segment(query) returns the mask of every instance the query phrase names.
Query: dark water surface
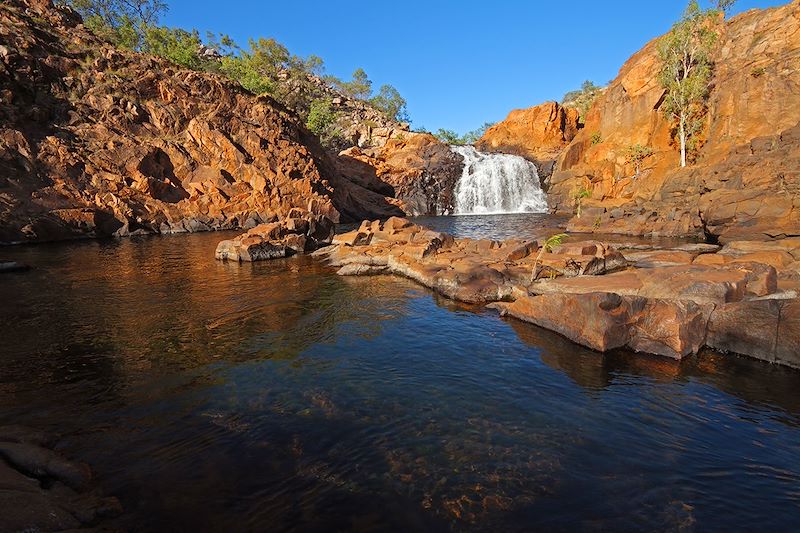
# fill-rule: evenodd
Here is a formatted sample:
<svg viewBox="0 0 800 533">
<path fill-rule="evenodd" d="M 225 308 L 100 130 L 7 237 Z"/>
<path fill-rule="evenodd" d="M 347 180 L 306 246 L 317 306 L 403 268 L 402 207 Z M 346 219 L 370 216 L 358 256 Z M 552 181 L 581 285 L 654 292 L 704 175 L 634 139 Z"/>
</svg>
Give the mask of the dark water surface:
<svg viewBox="0 0 800 533">
<path fill-rule="evenodd" d="M 800 522 L 800 372 L 711 352 L 681 363 L 623 352 L 603 356 L 579 347 L 553 333 L 440 299 L 411 282 L 389 277 L 341 278 L 308 257 L 241 265 L 213 261 L 213 251 L 223 233 L 5 248 L 2 256 L 32 264 L 32 272 L 0 276 L 0 423 L 22 423 L 65 434 L 63 452 L 92 465 L 104 490 L 120 497 L 127 513 L 114 524 L 136 531 L 317 531 L 743 530 L 796 531 Z"/>
</svg>

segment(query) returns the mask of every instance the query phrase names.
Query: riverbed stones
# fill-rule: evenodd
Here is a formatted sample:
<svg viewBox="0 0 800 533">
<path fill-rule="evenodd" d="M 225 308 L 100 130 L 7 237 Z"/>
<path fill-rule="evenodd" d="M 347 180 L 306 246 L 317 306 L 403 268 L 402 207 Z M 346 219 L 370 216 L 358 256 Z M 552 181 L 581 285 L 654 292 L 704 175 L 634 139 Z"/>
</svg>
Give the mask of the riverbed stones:
<svg viewBox="0 0 800 533">
<path fill-rule="evenodd" d="M 281 258 L 294 254 L 313 251 L 332 242 L 334 224 L 324 216 L 293 209 L 289 217 L 281 221 L 258 225 L 236 238 L 220 241 L 215 252 L 216 259 L 244 262 L 249 262 Z"/>
<path fill-rule="evenodd" d="M 68 460 L 51 448 L 55 441 L 53 437 L 37 430 L 15 425 L 11 426 L 0 426 L 0 531 L 62 531 L 97 525 L 100 520 L 118 515 L 122 511 L 119 502 L 114 497 L 103 497 L 96 489 L 91 487 L 91 473 L 87 465 Z"/>
</svg>

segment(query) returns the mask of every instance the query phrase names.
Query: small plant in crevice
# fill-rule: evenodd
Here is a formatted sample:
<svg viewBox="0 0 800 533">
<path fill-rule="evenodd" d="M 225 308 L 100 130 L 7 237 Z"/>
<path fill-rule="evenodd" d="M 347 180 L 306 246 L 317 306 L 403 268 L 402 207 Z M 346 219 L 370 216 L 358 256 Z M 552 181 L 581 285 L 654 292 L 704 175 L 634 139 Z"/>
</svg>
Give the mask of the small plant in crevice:
<svg viewBox="0 0 800 533">
<path fill-rule="evenodd" d="M 580 218 L 582 213 L 582 203 L 585 198 L 589 198 L 591 195 L 591 191 L 590 191 L 584 187 L 579 188 L 581 189 L 574 191 L 572 197 L 576 207 L 576 214 L 577 218 Z"/>
<path fill-rule="evenodd" d="M 590 138 L 591 145 L 595 145 L 600 144 L 603 142 L 602 136 L 600 132 L 593 132 Z"/>
<path fill-rule="evenodd" d="M 563 233 L 553 235 L 546 239 L 541 245 L 533 264 L 531 282 L 535 281 L 537 277 L 539 269 L 539 265 L 545 252 L 552 253 L 553 248 L 562 244 L 563 240 L 569 236 Z"/>
</svg>

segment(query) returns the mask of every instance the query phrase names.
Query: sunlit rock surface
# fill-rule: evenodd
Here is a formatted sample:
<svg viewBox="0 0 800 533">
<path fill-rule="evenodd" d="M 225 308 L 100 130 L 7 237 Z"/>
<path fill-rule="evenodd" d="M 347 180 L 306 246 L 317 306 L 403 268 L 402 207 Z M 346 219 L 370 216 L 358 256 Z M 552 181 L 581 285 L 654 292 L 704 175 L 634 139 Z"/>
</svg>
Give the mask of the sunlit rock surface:
<svg viewBox="0 0 800 533">
<path fill-rule="evenodd" d="M 449 298 L 473 304 L 490 304 L 504 314 L 559 332 L 574 341 L 602 352 L 621 347 L 678 359 L 694 354 L 704 345 L 792 366 L 800 366 L 797 348 L 799 340 L 797 290 L 800 286 L 799 270 L 793 257 L 800 252 L 800 242 L 788 240 L 763 243 L 733 242 L 722 248 L 716 245 L 688 244 L 665 250 L 636 248 L 622 251 L 599 241 L 569 242 L 542 250 L 536 241 L 507 240 L 503 241 L 460 239 L 413 224 L 405 219 L 393 217 L 385 221 L 364 221 L 358 229 L 333 237 L 333 245 L 315 253 L 344 276 L 391 274 L 407 277 Z M 751 324 L 747 318 L 752 307 L 763 320 Z M 752 334 L 752 327 L 766 332 Z"/>
</svg>

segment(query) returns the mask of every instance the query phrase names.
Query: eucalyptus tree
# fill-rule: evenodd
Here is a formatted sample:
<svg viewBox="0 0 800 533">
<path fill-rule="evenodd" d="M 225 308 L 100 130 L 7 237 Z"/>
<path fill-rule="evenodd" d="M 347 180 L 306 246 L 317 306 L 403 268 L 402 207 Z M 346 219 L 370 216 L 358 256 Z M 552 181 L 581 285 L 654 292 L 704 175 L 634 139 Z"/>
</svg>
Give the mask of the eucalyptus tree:
<svg viewBox="0 0 800 533">
<path fill-rule="evenodd" d="M 706 101 L 710 91 L 712 68 L 711 51 L 718 35 L 714 30 L 715 18 L 720 11 L 701 9 L 697 0 L 691 0 L 682 17 L 659 42 L 658 51 L 662 66 L 659 79 L 666 92 L 662 107 L 663 113 L 674 122 L 680 146 L 680 165 L 685 168 L 687 161 L 687 152 L 696 146 L 696 137 L 703 129 L 707 110 Z"/>
</svg>

